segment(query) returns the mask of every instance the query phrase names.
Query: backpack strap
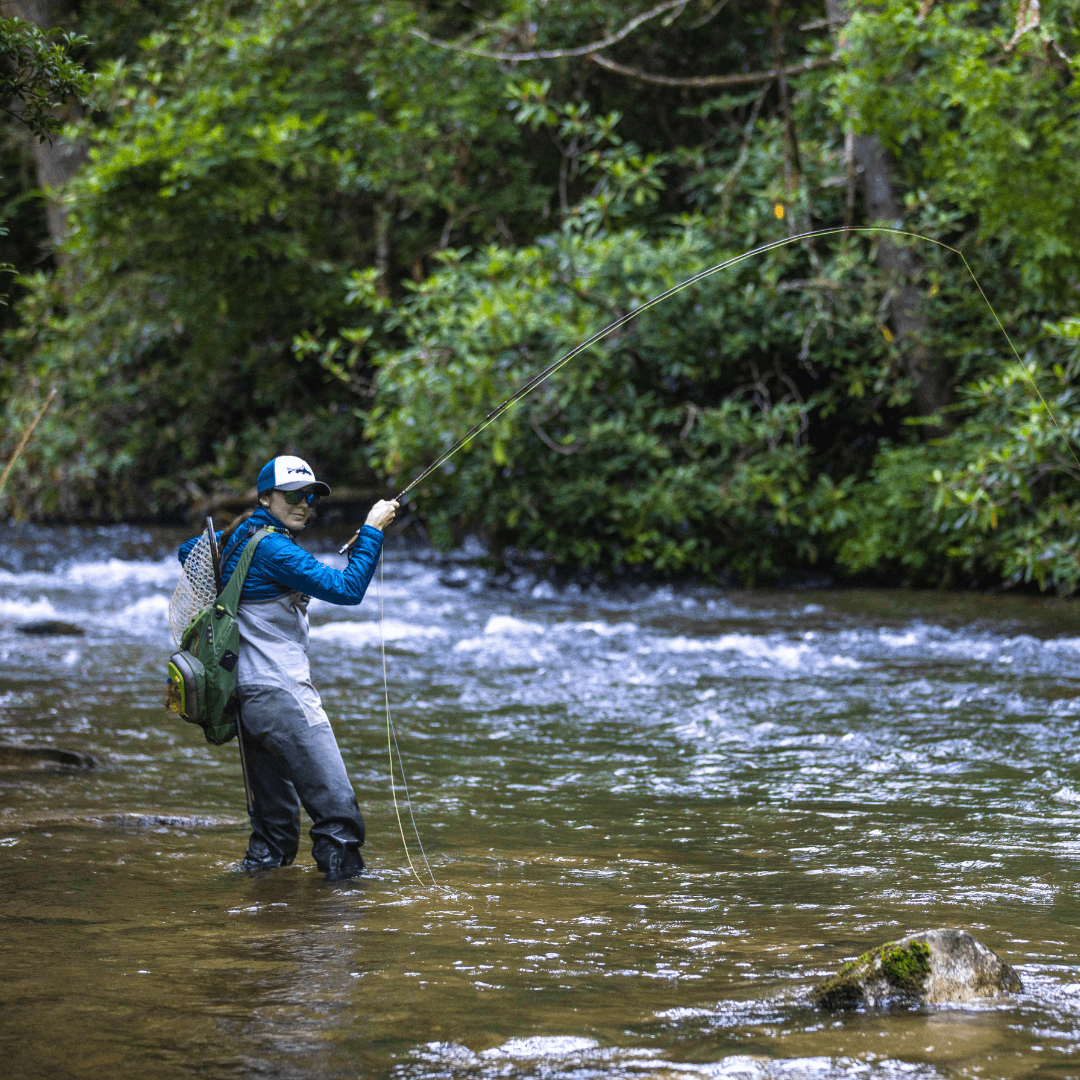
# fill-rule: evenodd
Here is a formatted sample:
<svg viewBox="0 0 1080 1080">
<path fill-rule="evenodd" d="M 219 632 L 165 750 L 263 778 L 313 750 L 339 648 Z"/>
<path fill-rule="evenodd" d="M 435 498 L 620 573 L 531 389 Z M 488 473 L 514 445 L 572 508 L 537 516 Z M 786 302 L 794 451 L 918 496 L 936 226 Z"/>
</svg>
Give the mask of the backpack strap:
<svg viewBox="0 0 1080 1080">
<path fill-rule="evenodd" d="M 231 576 L 229 581 L 215 602 L 215 613 L 227 612 L 235 618 L 243 585 L 258 545 L 272 530 L 268 528 L 261 528 L 255 532 L 247 543 Z"/>
<path fill-rule="evenodd" d="M 228 564 L 236 550 L 240 548 L 245 541 L 243 536 L 247 526 L 241 526 L 236 529 L 221 550 L 221 564 L 223 568 Z M 258 527 L 269 533 L 284 535 L 292 540 L 292 535 L 287 529 L 281 529 L 271 525 L 265 524 Z M 248 534 L 249 540 L 258 529 L 253 527 Z"/>
</svg>

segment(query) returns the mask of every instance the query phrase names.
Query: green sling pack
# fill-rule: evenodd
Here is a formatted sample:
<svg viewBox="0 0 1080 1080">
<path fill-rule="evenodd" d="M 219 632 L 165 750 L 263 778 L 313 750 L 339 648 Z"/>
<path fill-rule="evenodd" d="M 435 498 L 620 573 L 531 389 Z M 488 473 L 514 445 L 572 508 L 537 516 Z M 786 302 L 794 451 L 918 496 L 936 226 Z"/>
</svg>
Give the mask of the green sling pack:
<svg viewBox="0 0 1080 1080">
<path fill-rule="evenodd" d="M 238 707 L 237 682 L 237 667 L 239 656 L 239 634 L 237 610 L 241 593 L 256 547 L 270 530 L 261 528 L 249 540 L 227 585 L 212 604 L 201 611 L 183 634 L 180 651 L 172 655 L 169 661 L 165 706 L 183 719 L 201 727 L 209 743 L 222 746 L 237 735 L 236 719 Z"/>
</svg>

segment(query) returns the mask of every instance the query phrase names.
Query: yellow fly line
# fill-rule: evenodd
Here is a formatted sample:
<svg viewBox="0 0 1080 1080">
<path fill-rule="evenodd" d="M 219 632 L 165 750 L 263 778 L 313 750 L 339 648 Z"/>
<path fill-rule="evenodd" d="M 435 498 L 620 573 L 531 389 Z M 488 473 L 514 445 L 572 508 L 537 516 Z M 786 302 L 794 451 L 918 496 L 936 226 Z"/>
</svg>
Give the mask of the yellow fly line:
<svg viewBox="0 0 1080 1080">
<path fill-rule="evenodd" d="M 379 598 L 381 663 L 384 688 L 384 699 L 391 789 L 395 814 L 407 860 L 410 870 L 422 887 L 427 885 L 417 871 L 411 858 L 398 802 L 394 773 L 394 749 L 397 744 L 396 730 L 393 725 L 389 700 L 384 627 L 384 560 L 380 555 L 378 594 Z M 404 768 L 398 747 L 398 768 L 401 773 L 403 787 L 413 828 L 424 864 L 434 886 L 438 885 L 424 851 L 413 813 L 411 797 L 408 791 Z"/>
<path fill-rule="evenodd" d="M 402 499 L 432 473 L 496 420 L 583 351 L 648 310 L 696 283 L 757 256 L 809 239 L 847 234 L 866 234 L 889 235 L 922 241 L 951 252 L 959 257 L 1015 357 L 1047 412 L 1068 444 L 1068 439 L 1031 375 L 962 251 L 940 240 L 910 231 L 882 226 L 839 226 L 805 232 L 765 244 L 723 261 L 696 274 L 652 298 L 603 328 L 559 358 L 548 367 L 524 383 L 427 467 L 402 490 L 397 498 Z"/>
</svg>

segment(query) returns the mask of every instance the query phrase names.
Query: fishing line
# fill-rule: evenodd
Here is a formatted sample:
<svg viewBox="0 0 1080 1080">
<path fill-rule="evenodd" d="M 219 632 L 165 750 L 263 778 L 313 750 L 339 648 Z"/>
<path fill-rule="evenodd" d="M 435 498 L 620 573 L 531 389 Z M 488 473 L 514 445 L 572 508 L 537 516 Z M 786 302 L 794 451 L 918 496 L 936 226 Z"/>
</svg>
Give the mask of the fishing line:
<svg viewBox="0 0 1080 1080">
<path fill-rule="evenodd" d="M 391 723 L 394 746 L 397 754 L 398 766 L 401 776 L 411 823 L 423 861 L 434 886 L 439 887 L 428 861 L 416 823 L 412 804 L 411 795 L 408 789 L 402 754 L 399 747 L 396 726 Z"/>
<path fill-rule="evenodd" d="M 1032 378 L 1005 328 L 962 251 L 942 241 L 910 231 L 882 226 L 842 226 L 809 231 L 771 242 L 735 256 L 698 273 L 652 298 L 598 331 L 523 384 L 411 481 L 397 497 L 399 501 L 491 424 L 583 351 L 651 308 L 691 286 L 713 275 L 759 255 L 808 239 L 852 233 L 867 234 L 887 234 L 925 241 L 951 252 L 959 257 L 1034 390 L 1076 459 L 1076 454 L 1056 417 Z"/>
<path fill-rule="evenodd" d="M 399 502 L 421 483 L 509 410 L 582 352 L 651 308 L 676 295 L 685 289 L 722 271 L 762 254 L 813 238 L 850 234 L 883 234 L 923 241 L 953 253 L 959 257 L 1028 381 L 1080 468 L 1080 460 L 1060 422 L 1043 395 L 962 251 L 940 240 L 907 230 L 881 226 L 841 226 L 808 231 L 767 243 L 711 266 L 648 300 L 595 333 L 525 382 L 416 476 L 397 496 Z M 388 748 L 391 731 L 396 744 L 396 733 L 393 729 L 390 715 L 385 656 L 385 642 L 383 642 L 383 675 L 388 727 Z M 359 535 L 359 531 L 338 552 L 343 554 L 350 549 Z M 380 588 L 380 632 L 382 636 L 382 592 Z M 405 836 L 399 812 L 398 821 L 404 844 Z M 391 751 L 391 784 L 393 792 L 393 756 Z M 396 813 L 398 809 L 395 791 L 394 798 Z M 416 872 L 409 858 L 410 869 Z M 403 785 L 406 777 L 402 768 Z M 411 798 L 409 809 L 412 816 Z"/>
<path fill-rule="evenodd" d="M 691 286 L 722 271 L 762 254 L 813 238 L 849 234 L 885 234 L 924 241 L 957 255 L 960 259 L 1038 398 L 1065 441 L 1078 465 L 1080 461 L 1056 416 L 1042 394 L 962 251 L 940 240 L 910 231 L 882 226 L 839 226 L 805 232 L 770 242 L 723 261 L 696 274 L 645 302 L 601 329 L 524 383 L 431 463 L 397 495 L 398 502 L 402 500 L 417 486 L 511 408 L 582 352 L 651 308 Z M 358 532 L 338 551 L 342 555 L 354 544 L 358 536 Z"/>
<path fill-rule="evenodd" d="M 395 728 L 392 721 L 388 690 L 384 625 L 384 557 L 380 553 L 378 593 L 380 616 L 380 642 L 386 716 L 391 788 L 396 818 L 410 869 L 421 885 L 426 885 L 418 873 L 411 858 L 403 827 L 394 779 L 394 748 L 398 753 L 398 766 L 401 776 L 410 817 L 423 860 L 433 885 L 438 886 L 423 848 L 413 813 L 411 798 L 407 786 L 407 782 Z"/>
</svg>

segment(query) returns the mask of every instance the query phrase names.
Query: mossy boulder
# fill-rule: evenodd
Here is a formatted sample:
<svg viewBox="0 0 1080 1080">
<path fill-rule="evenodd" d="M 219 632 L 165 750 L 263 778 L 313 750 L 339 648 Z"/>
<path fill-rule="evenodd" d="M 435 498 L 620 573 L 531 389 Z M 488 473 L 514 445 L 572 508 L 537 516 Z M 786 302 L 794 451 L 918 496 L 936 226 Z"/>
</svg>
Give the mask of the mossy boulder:
<svg viewBox="0 0 1080 1080">
<path fill-rule="evenodd" d="M 1021 992 L 1022 984 L 1014 969 L 996 954 L 965 931 L 954 929 L 937 929 L 913 934 L 884 944 L 845 964 L 838 973 L 814 988 L 810 998 L 817 1005 L 828 1010 L 894 1004 L 964 1002 Z"/>
</svg>

